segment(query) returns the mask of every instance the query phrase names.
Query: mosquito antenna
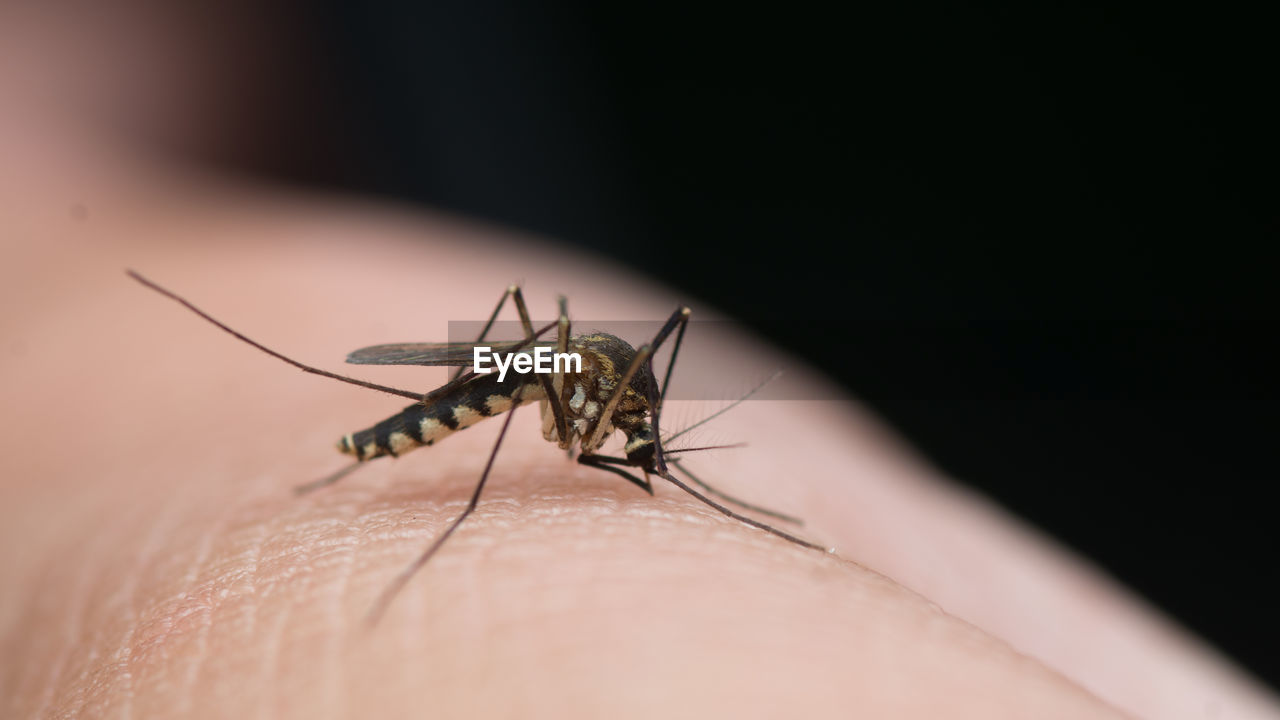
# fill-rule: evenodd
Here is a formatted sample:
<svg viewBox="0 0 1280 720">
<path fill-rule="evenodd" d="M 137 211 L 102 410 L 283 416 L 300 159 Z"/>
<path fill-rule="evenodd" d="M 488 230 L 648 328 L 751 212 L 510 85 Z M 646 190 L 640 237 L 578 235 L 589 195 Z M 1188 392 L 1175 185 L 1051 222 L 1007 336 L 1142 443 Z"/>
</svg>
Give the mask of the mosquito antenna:
<svg viewBox="0 0 1280 720">
<path fill-rule="evenodd" d="M 705 418 L 690 426 L 685 428 L 663 440 L 664 444 L 669 442 L 701 426 L 727 412 L 737 406 L 751 397 L 782 374 L 782 370 L 778 370 L 773 374 L 744 395 L 730 404 Z M 673 451 L 664 451 L 669 453 Z"/>
<path fill-rule="evenodd" d="M 179 303 L 207 321 L 240 340 L 272 356 L 308 373 L 319 375 L 351 384 L 418 401 L 422 401 L 422 394 L 373 383 L 341 375 L 303 364 L 256 342 L 215 319 L 184 298 L 144 277 L 131 269 L 125 272 L 141 284 Z"/>
<path fill-rule="evenodd" d="M 354 470 L 362 465 L 363 461 L 356 461 L 324 477 L 314 481 L 294 487 L 294 492 L 299 495 L 306 494 L 335 483 L 343 478 Z"/>
</svg>

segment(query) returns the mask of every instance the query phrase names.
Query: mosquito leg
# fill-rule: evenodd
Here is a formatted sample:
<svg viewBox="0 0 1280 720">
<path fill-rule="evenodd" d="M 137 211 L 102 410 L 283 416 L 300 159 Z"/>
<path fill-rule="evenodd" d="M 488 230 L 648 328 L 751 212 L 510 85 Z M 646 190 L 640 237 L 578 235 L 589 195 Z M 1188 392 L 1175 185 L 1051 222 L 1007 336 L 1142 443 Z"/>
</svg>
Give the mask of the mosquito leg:
<svg viewBox="0 0 1280 720">
<path fill-rule="evenodd" d="M 626 464 L 625 461 L 617 463 L 610 463 L 619 459 L 593 455 L 578 455 L 577 463 L 609 472 L 620 476 L 639 487 L 651 496 L 654 494 L 652 483 L 646 478 L 642 480 L 633 474 L 613 465 L 618 464 Z"/>
<path fill-rule="evenodd" d="M 567 299 L 564 295 L 558 297 L 559 315 L 557 322 L 558 326 L 558 331 L 557 352 L 562 353 L 567 353 L 570 334 L 571 326 L 567 310 Z"/>
<path fill-rule="evenodd" d="M 719 490 L 710 485 L 688 470 L 677 460 L 672 460 L 671 464 L 682 471 L 690 480 L 711 495 L 715 496 L 733 505 L 785 522 L 799 526 L 804 524 L 801 519 L 749 503 Z"/>
<path fill-rule="evenodd" d="M 789 523 L 803 526 L 803 521 L 798 518 L 752 504 L 720 491 L 706 483 L 689 471 L 677 461 L 670 463 L 679 468 L 696 484 L 700 486 L 710 493 L 730 503 L 751 511 L 757 512 Z M 605 466 L 621 465 L 632 466 L 631 461 L 625 458 L 597 455 L 589 455 L 579 461 L 583 464 L 618 473 L 616 469 Z"/>
<path fill-rule="evenodd" d="M 294 492 L 299 495 L 306 494 L 335 483 L 343 478 L 357 468 L 364 464 L 364 461 L 356 461 L 327 476 L 311 482 L 294 487 Z"/>
<path fill-rule="evenodd" d="M 761 522 L 735 512 L 703 495 L 668 473 L 662 477 L 696 498 L 731 518 L 778 536 L 789 541 L 808 548 L 829 551 L 829 549 L 801 539 Z M 614 465 L 630 465 L 629 461 L 623 458 L 595 455 L 586 455 L 579 458 L 581 464 L 618 474 L 641 487 L 652 494 L 652 484 L 642 480 Z M 721 496 L 730 502 L 761 513 L 799 524 L 800 520 L 745 503 L 717 491 L 703 483 L 690 474 L 690 478 L 713 493 Z"/>
<path fill-rule="evenodd" d="M 733 505 L 783 521 L 800 526 L 804 524 L 801 519 L 762 507 L 745 501 L 718 490 L 700 479 L 677 461 L 672 461 L 672 465 L 680 469 L 696 484 L 711 494 Z M 579 463 L 618 474 L 637 484 L 641 484 L 633 476 L 612 466 L 621 465 L 631 466 L 631 461 L 625 458 L 597 455 L 588 455 L 579 458 Z M 651 483 L 646 483 L 640 485 L 652 494 Z"/>
<path fill-rule="evenodd" d="M 465 509 L 427 548 L 416 560 L 398 574 L 384 590 L 366 616 L 367 623 L 374 626 L 381 617 L 390 603 L 417 571 L 425 565 L 466 518 L 476 509 L 479 499 L 493 466 L 499 449 L 510 425 L 515 410 L 518 406 L 519 389 L 512 403 L 481 476 Z"/>
<path fill-rule="evenodd" d="M 562 380 L 562 390 L 552 407 L 554 415 L 557 421 L 557 429 L 560 435 L 559 446 L 566 450 L 572 459 L 571 437 L 567 434 L 568 426 L 568 421 L 566 417 L 564 427 L 560 427 L 559 422 L 560 415 L 564 415 L 563 408 L 568 403 L 570 383 Z M 567 309 L 567 298 L 561 294 L 558 298 L 559 315 L 557 321 L 557 348 L 556 352 L 563 355 L 567 353 L 571 334 L 571 326 Z M 552 391 L 548 389 L 549 398 Z M 557 405 L 560 409 L 557 413 Z"/>
<path fill-rule="evenodd" d="M 562 446 L 567 445 L 567 422 L 561 399 L 556 395 L 551 377 L 544 373 L 535 373 L 538 380 L 551 407 L 559 439 Z M 531 319 L 522 292 L 518 286 L 513 286 L 514 290 L 512 294 L 520 319 L 526 335 L 526 341 L 531 342 L 534 334 Z M 561 327 L 567 320 L 563 316 L 556 324 Z M 563 338 L 558 340 L 558 344 L 564 342 Z"/>
<path fill-rule="evenodd" d="M 512 284 L 506 290 L 477 338 L 476 343 L 483 341 L 495 322 L 508 297 L 513 298 L 525 335 L 526 342 L 530 342 L 536 338 L 529 312 L 520 287 Z M 539 380 L 552 405 L 552 410 L 561 439 L 566 438 L 567 424 L 561 403 L 557 403 L 550 400 L 554 392 L 550 378 L 540 375 Z M 561 319 L 558 323 L 561 329 L 561 338 L 565 337 L 564 328 L 568 320 L 564 315 L 564 303 L 561 297 Z M 464 367 L 459 367 L 455 372 L 452 379 L 456 381 L 463 373 Z M 566 352 L 563 348 L 559 352 Z M 565 343 L 563 338 L 560 343 Z"/>
<path fill-rule="evenodd" d="M 833 549 L 824 547 L 797 537 L 769 525 L 733 511 L 702 494 L 676 478 L 668 471 L 662 477 L 709 506 L 729 517 L 803 547 L 830 553 Z"/>
<path fill-rule="evenodd" d="M 679 323 L 679 327 L 663 382 L 659 391 L 657 403 L 652 412 L 655 423 L 655 435 L 657 431 L 656 424 L 669 387 L 673 371 L 688 323 L 690 314 L 687 308 L 681 308 L 669 321 L 663 331 L 669 332 L 666 328 L 674 321 Z M 659 335 L 652 344 L 656 347 L 665 337 L 664 332 L 660 331 Z"/>
<path fill-rule="evenodd" d="M 422 398 L 421 394 L 369 382 L 341 375 L 303 364 L 256 342 L 210 316 L 189 301 L 153 282 L 134 271 L 128 269 L 126 273 L 141 284 L 177 302 L 212 324 L 240 340 L 256 348 L 305 372 L 337 380 L 362 387 L 417 400 Z"/>
<path fill-rule="evenodd" d="M 679 329 L 661 389 L 650 387 L 648 400 L 652 409 L 650 413 L 654 447 L 653 464 L 659 475 L 668 474 L 662 443 L 660 426 L 662 406 L 667 393 L 671 377 L 691 312 L 687 307 L 682 307 L 675 312 L 655 337 L 653 344 L 656 349 L 678 323 Z"/>
<path fill-rule="evenodd" d="M 504 292 L 496 306 L 481 331 L 476 341 L 478 343 L 483 341 L 495 322 L 508 297 L 520 292 L 519 286 L 515 285 L 510 285 Z M 459 366 L 451 379 L 454 380 L 461 376 L 465 368 L 463 366 Z"/>
</svg>

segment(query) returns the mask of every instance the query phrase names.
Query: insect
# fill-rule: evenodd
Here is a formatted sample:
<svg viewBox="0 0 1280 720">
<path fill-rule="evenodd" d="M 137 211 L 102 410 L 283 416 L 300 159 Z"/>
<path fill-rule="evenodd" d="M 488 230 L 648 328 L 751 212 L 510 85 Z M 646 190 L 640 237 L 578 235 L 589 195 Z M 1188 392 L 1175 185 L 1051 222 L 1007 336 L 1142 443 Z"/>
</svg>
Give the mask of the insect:
<svg viewBox="0 0 1280 720">
<path fill-rule="evenodd" d="M 605 332 L 572 336 L 565 298 L 560 298 L 558 320 L 535 331 L 520 287 L 508 287 L 475 342 L 416 343 L 371 346 L 351 352 L 346 361 L 354 364 L 446 366 L 458 367 L 450 381 L 425 395 L 344 376 L 300 363 L 252 340 L 210 316 L 185 299 L 130 270 L 126 273 L 143 285 L 179 303 L 217 327 L 260 350 L 309 373 L 415 400 L 412 405 L 367 429 L 340 438 L 337 448 L 356 460 L 332 475 L 296 488 L 302 494 L 332 484 L 363 463 L 384 456 L 396 456 L 434 442 L 486 418 L 505 414 L 504 423 L 466 508 L 384 591 L 368 615 L 374 623 L 397 592 L 424 566 L 468 516 L 475 510 L 516 408 L 536 401 L 540 403 L 543 437 L 570 452 L 577 444 L 576 462 L 615 474 L 653 495 L 651 476 L 661 477 L 724 515 L 803 547 L 830 552 L 826 548 L 739 513 L 701 493 L 673 474 L 670 465 L 678 466 L 694 484 L 732 504 L 790 522 L 799 520 L 746 503 L 709 486 L 667 456 L 700 448 L 665 451 L 660 430 L 662 404 L 691 313 L 687 306 L 676 309 L 649 343 L 637 348 Z M 515 303 L 525 340 L 495 345 L 494 352 L 528 354 L 540 347 L 553 348 L 560 354 L 577 353 L 582 361 L 578 369 L 546 373 L 479 373 L 472 367 L 475 347 L 482 344 L 509 298 Z M 675 337 L 665 377 L 659 386 L 652 368 L 653 355 L 674 333 Z M 616 430 L 625 435 L 624 457 L 603 456 L 597 452 Z M 554 327 L 558 331 L 554 342 L 539 339 Z"/>
</svg>

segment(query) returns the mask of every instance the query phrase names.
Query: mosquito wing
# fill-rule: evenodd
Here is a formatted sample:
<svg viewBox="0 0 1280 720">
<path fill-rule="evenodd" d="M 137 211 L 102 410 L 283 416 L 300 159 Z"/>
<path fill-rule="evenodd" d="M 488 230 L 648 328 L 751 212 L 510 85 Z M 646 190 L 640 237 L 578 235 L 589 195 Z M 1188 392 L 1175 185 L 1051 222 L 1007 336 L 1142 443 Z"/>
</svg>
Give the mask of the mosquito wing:
<svg viewBox="0 0 1280 720">
<path fill-rule="evenodd" d="M 506 353 L 514 351 L 518 348 L 526 350 L 531 346 L 519 341 L 507 342 L 461 342 L 384 344 L 362 348 L 349 354 L 345 361 L 352 364 L 385 365 L 462 366 L 472 365 L 475 347 L 488 347 L 492 353 Z M 535 346 L 555 347 L 552 343 L 536 343 Z"/>
</svg>

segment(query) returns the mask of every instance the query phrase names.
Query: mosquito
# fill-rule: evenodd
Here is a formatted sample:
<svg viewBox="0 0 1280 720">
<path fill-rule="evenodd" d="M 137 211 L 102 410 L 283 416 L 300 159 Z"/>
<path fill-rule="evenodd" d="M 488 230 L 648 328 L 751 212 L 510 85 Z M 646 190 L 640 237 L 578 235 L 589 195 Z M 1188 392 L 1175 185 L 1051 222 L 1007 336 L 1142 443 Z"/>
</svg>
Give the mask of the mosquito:
<svg viewBox="0 0 1280 720">
<path fill-rule="evenodd" d="M 369 428 L 341 437 L 337 449 L 355 458 L 354 462 L 330 475 L 295 489 L 302 494 L 333 484 L 364 463 L 383 456 L 396 457 L 418 447 L 426 446 L 489 417 L 507 415 L 467 506 L 424 551 L 387 586 L 367 615 L 375 623 L 398 592 L 437 552 L 477 506 L 516 408 L 536 401 L 540 403 L 543 437 L 569 452 L 578 444 L 577 463 L 618 475 L 653 496 L 652 476 L 660 477 L 728 517 L 803 547 L 830 553 L 829 549 L 737 512 L 707 496 L 712 494 L 734 505 L 799 525 L 798 519 L 750 504 L 710 487 L 668 455 L 707 448 L 664 449 L 660 429 L 661 408 L 692 311 L 683 305 L 674 311 L 651 341 L 635 349 L 621 338 L 603 332 L 572 336 L 566 298 L 559 298 L 559 318 L 535 331 L 520 286 L 508 286 L 475 342 L 412 343 L 369 346 L 348 354 L 348 364 L 446 366 L 457 367 L 449 383 L 425 394 L 372 383 L 306 365 L 262 345 L 217 320 L 182 297 L 129 269 L 126 273 L 141 284 L 173 300 L 234 337 L 305 372 L 414 400 L 413 404 Z M 529 353 L 541 345 L 562 354 L 575 352 L 582 357 L 581 371 L 545 373 L 477 373 L 472 366 L 474 347 L 482 344 L 508 300 L 514 303 L 525 339 L 493 346 L 494 353 Z M 652 364 L 654 354 L 674 332 L 675 336 L 663 383 L 657 383 Z M 624 458 L 597 453 L 616 430 L 625 435 Z M 676 466 L 707 494 L 698 491 L 671 473 Z M 697 424 L 701 425 L 744 401 L 760 387 Z M 554 342 L 539 339 L 553 328 L 558 331 Z"/>
</svg>

